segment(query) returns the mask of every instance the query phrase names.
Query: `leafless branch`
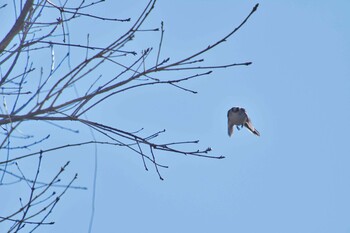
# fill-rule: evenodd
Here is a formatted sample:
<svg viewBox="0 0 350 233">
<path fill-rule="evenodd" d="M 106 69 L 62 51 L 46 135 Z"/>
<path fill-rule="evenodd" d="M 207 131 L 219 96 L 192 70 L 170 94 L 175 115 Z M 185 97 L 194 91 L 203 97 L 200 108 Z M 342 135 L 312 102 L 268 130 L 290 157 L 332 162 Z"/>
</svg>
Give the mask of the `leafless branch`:
<svg viewBox="0 0 350 233">
<path fill-rule="evenodd" d="M 76 148 L 89 145 L 127 148 L 131 154 L 140 156 L 145 170 L 154 170 L 162 181 L 162 169 L 169 168 L 158 159 L 163 155 L 180 155 L 216 159 L 221 159 L 225 156 L 211 154 L 211 148 L 197 149 L 200 140 L 173 140 L 166 142 L 162 141 L 167 130 L 143 128 L 139 130 L 127 129 L 121 125 L 108 125 L 102 122 L 87 119 L 86 114 L 94 111 L 98 105 L 109 99 L 116 98 L 130 90 L 141 89 L 151 86 L 170 86 L 196 95 L 196 91 L 186 87 L 187 81 L 202 78 L 209 75 L 215 70 L 250 65 L 252 62 L 239 62 L 229 61 L 224 64 L 208 64 L 205 59 L 208 53 L 231 38 L 248 20 L 258 8 L 258 3 L 238 26 L 221 38 L 207 46 L 177 60 L 172 60 L 170 54 L 164 54 L 165 29 L 162 21 L 159 29 L 146 24 L 147 20 L 154 9 L 157 0 L 148 0 L 147 4 L 135 19 L 120 17 L 110 18 L 93 13 L 95 6 L 104 2 L 103 0 L 91 1 L 65 1 L 37 0 L 27 0 L 13 3 L 17 16 L 9 30 L 0 41 L 0 116 L 0 188 L 25 182 L 28 186 L 28 192 L 24 195 L 20 194 L 20 206 L 0 217 L 0 222 L 10 223 L 9 232 L 17 232 L 23 229 L 33 231 L 41 226 L 51 225 L 55 222 L 47 220 L 60 199 L 70 188 L 85 190 L 82 186 L 71 186 L 77 175 L 67 185 L 60 183 L 60 178 L 69 163 L 65 164 L 49 182 L 40 174 L 47 168 L 41 162 L 45 157 Z M 101 23 L 105 22 L 130 25 L 126 31 L 110 38 L 110 43 L 102 45 L 94 43 L 93 28 L 88 28 L 86 32 L 86 42 L 73 39 L 74 30 L 70 30 L 70 26 L 84 21 L 86 19 Z M 90 140 L 81 139 L 70 143 L 57 144 L 52 138 L 59 131 L 79 134 L 81 128 L 88 128 L 95 136 Z M 50 134 L 40 135 L 34 128 L 29 133 L 21 131 L 33 122 L 40 123 L 49 123 L 54 129 Z M 142 39 L 145 34 L 160 32 L 159 42 L 150 41 L 146 47 L 140 48 L 135 47 L 129 42 Z M 39 160 L 34 175 L 27 174 L 20 168 L 19 164 L 31 162 L 39 155 Z M 176 73 L 176 77 L 167 75 L 171 72 Z M 61 192 L 50 191 L 59 187 Z M 8 5 L 0 5 L 0 11 Z"/>
</svg>

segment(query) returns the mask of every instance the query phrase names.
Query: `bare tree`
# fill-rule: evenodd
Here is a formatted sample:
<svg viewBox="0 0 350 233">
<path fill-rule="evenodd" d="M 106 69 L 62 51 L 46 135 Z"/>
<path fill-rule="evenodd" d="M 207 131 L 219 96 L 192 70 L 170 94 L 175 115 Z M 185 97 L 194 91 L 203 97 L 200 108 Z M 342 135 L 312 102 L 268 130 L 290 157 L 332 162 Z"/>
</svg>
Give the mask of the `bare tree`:
<svg viewBox="0 0 350 233">
<path fill-rule="evenodd" d="M 156 1 L 150 0 L 136 19 L 109 18 L 94 14 L 94 7 L 105 1 L 99 0 L 93 2 L 83 1 L 66 1 L 61 5 L 60 1 L 38 0 L 28 0 L 24 2 L 13 1 L 13 8 L 16 14 L 16 19 L 0 43 L 0 82 L 2 101 L 0 116 L 1 133 L 0 146 L 0 189 L 26 182 L 28 193 L 17 193 L 27 198 L 20 198 L 19 206 L 10 213 L 0 212 L 0 223 L 8 223 L 8 232 L 16 232 L 22 229 L 33 231 L 40 226 L 54 224 L 46 220 L 62 195 L 70 188 L 85 189 L 71 184 L 78 177 L 75 176 L 64 184 L 60 184 L 60 178 L 69 162 L 57 169 L 56 175 L 46 182 L 40 181 L 40 170 L 45 168 L 40 164 L 45 155 L 91 144 L 104 145 L 127 148 L 142 159 L 145 170 L 151 163 L 161 180 L 160 168 L 168 167 L 157 162 L 158 153 L 164 152 L 218 159 L 225 157 L 210 155 L 211 148 L 186 150 L 190 144 L 197 144 L 199 140 L 187 141 L 173 141 L 161 144 L 159 140 L 165 129 L 146 135 L 143 129 L 132 131 L 87 119 L 86 114 L 93 111 L 99 104 L 108 99 L 113 98 L 132 89 L 141 89 L 153 85 L 169 85 L 191 93 L 197 92 L 182 86 L 187 80 L 200 78 L 208 75 L 215 69 L 250 65 L 251 62 L 225 64 L 217 66 L 203 65 L 205 54 L 224 42 L 236 33 L 246 22 L 257 9 L 258 3 L 238 26 L 221 39 L 191 55 L 175 61 L 162 54 L 164 27 L 162 21 L 159 28 L 149 29 L 145 27 L 145 22 L 154 8 Z M 109 38 L 112 42 L 102 47 L 91 44 L 89 34 L 90 27 L 86 29 L 86 41 L 73 41 L 72 37 L 74 33 L 69 31 L 69 24 L 91 19 L 99 23 L 113 22 L 119 24 L 127 24 L 129 29 L 114 38 Z M 52 146 L 49 135 L 42 136 L 34 131 L 23 133 L 20 129 L 31 122 L 46 122 L 54 125 L 57 131 L 64 130 L 73 130 L 71 126 L 79 124 L 91 129 L 91 140 Z M 130 49 L 129 42 L 140 38 L 146 33 L 159 33 L 159 41 L 140 51 Z M 31 158 L 31 162 L 37 161 L 35 176 L 28 178 L 17 163 L 25 158 Z M 114 66 L 115 74 L 109 74 L 104 71 L 110 66 Z M 174 79 L 168 78 L 168 72 L 176 72 L 178 78 Z M 56 187 L 61 187 L 59 192 L 49 191 Z M 0 13 L 9 5 L 5 4 L 0 7 Z M 72 53 L 78 56 L 71 62 Z"/>
</svg>

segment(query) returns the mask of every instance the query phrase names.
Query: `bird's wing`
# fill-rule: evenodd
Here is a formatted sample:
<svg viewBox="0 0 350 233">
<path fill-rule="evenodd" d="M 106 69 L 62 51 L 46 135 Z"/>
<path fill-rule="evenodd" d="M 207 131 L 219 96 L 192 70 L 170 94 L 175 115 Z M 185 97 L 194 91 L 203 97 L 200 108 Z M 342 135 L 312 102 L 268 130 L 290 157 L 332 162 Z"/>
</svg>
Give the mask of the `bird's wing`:
<svg viewBox="0 0 350 233">
<path fill-rule="evenodd" d="M 227 118 L 229 118 L 230 113 L 231 109 L 229 110 L 228 110 L 227 114 Z"/>
<path fill-rule="evenodd" d="M 260 133 L 256 130 L 252 124 L 251 120 L 248 118 L 247 119 L 244 125 L 247 129 L 248 129 L 254 134 L 258 136 L 260 136 Z"/>
</svg>

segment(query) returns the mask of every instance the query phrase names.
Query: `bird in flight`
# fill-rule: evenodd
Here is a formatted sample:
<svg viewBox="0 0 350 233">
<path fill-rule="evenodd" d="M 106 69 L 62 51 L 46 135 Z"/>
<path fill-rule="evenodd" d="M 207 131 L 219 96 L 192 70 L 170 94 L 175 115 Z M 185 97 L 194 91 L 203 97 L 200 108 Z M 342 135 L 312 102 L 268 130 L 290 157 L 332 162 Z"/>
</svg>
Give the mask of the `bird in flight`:
<svg viewBox="0 0 350 233">
<path fill-rule="evenodd" d="M 233 107 L 228 111 L 227 115 L 228 121 L 228 135 L 231 136 L 233 132 L 235 124 L 237 128 L 239 131 L 244 126 L 254 134 L 258 136 L 260 136 L 260 134 L 254 127 L 244 108 L 237 107 Z"/>
</svg>

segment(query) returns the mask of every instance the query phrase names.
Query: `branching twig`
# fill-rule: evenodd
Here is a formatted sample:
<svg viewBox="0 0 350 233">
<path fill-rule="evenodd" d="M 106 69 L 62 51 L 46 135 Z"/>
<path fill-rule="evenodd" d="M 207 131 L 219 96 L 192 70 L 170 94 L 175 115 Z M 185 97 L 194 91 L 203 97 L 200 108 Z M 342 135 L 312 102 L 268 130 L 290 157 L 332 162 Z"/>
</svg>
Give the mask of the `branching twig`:
<svg viewBox="0 0 350 233">
<path fill-rule="evenodd" d="M 5 216 L 0 216 L 0 222 L 8 221 L 12 225 L 8 230 L 18 232 L 31 226 L 33 231 L 42 225 L 52 225 L 54 221 L 46 221 L 63 194 L 70 188 L 85 189 L 79 186 L 72 186 L 75 176 L 68 185 L 61 184 L 59 179 L 68 163 L 48 182 L 44 181 L 41 174 L 43 168 L 42 159 L 59 152 L 87 145 L 101 145 L 126 148 L 133 154 L 141 157 L 144 168 L 148 171 L 150 163 L 162 181 L 161 169 L 169 167 L 158 162 L 161 155 L 172 154 L 217 159 L 221 159 L 225 156 L 211 155 L 211 148 L 201 149 L 194 149 L 188 146 L 198 146 L 199 140 L 161 141 L 166 130 L 154 130 L 147 134 L 147 128 L 124 130 L 121 125 L 115 126 L 86 119 L 83 114 L 93 111 L 101 103 L 134 89 L 156 86 L 160 87 L 169 86 L 194 94 L 198 93 L 186 87 L 186 81 L 202 78 L 211 74 L 213 70 L 230 68 L 238 66 L 249 66 L 251 62 L 228 62 L 224 64 L 209 64 L 203 59 L 215 48 L 232 37 L 248 20 L 258 8 L 258 3 L 238 26 L 221 38 L 207 46 L 177 60 L 172 60 L 170 56 L 164 56 L 164 22 L 158 29 L 145 24 L 154 7 L 157 0 L 150 0 L 133 22 L 128 18 L 123 19 L 104 17 L 91 13 L 94 6 L 105 1 L 88 2 L 84 0 L 76 1 L 65 1 L 61 4 L 51 0 L 27 1 L 13 2 L 18 16 L 14 24 L 0 42 L 0 93 L 3 102 L 0 106 L 1 139 L 0 144 L 0 170 L 1 174 L 0 186 L 4 187 L 26 182 L 29 188 L 25 199 L 20 198 L 21 206 Z M 131 25 L 125 32 L 111 39 L 109 44 L 99 45 L 93 43 L 93 26 L 86 31 L 87 42 L 75 41 L 69 28 L 70 23 L 89 18 L 98 22 L 107 21 L 114 23 L 124 22 Z M 86 127 L 98 135 L 91 140 L 81 141 L 70 140 L 70 143 L 56 144 L 50 147 L 46 146 L 47 140 L 55 143 L 48 134 L 43 136 L 30 127 L 23 127 L 26 123 L 35 121 L 38 126 L 43 122 L 53 125 L 56 129 L 49 133 L 54 135 L 56 130 L 78 134 L 81 126 Z M 18 166 L 15 172 L 11 170 L 13 162 L 26 162 L 39 154 L 39 162 L 32 177 Z M 160 31 L 159 43 L 151 41 L 146 47 L 130 49 L 130 41 L 142 39 L 145 34 L 156 32 Z M 59 193 L 46 194 L 54 187 L 61 188 Z M 176 76 L 167 76 L 171 70 Z M 89 229 L 93 229 L 91 220 Z M 23 128 L 30 131 L 21 132 Z M 79 93 L 73 90 L 79 89 Z"/>
</svg>

